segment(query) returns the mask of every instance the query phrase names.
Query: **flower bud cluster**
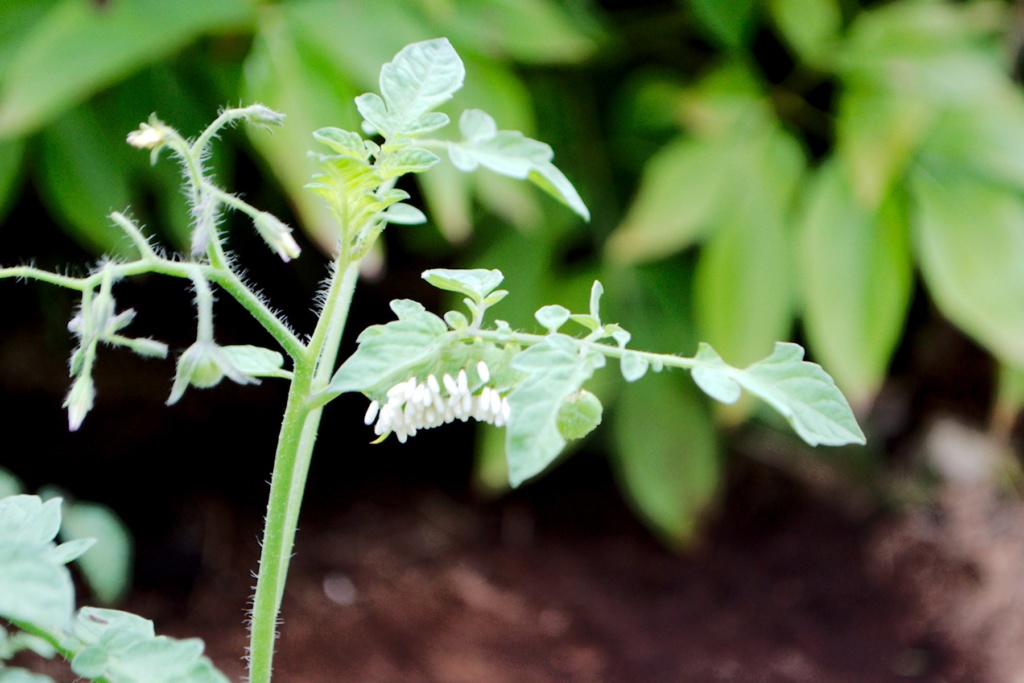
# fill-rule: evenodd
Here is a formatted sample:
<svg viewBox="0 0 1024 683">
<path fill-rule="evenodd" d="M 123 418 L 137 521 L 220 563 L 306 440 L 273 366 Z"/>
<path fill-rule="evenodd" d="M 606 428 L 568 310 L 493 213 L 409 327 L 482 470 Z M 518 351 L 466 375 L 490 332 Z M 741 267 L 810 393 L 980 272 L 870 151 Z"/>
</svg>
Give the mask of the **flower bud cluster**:
<svg viewBox="0 0 1024 683">
<path fill-rule="evenodd" d="M 478 394 L 470 391 L 468 375 L 464 368 L 454 377 L 446 373 L 440 381 L 432 374 L 422 384 L 414 377 L 391 388 L 387 393 L 387 401 L 382 405 L 376 400 L 371 403 L 367 411 L 364 422 L 369 425 L 375 421 L 374 432 L 380 437 L 394 432 L 401 444 L 422 429 L 427 429 L 450 423 L 457 419 L 465 422 L 470 418 L 502 427 L 508 422 L 510 411 L 508 400 L 497 390 L 485 385 L 491 376 L 485 362 L 481 361 L 477 364 L 477 373 L 484 385 Z"/>
</svg>

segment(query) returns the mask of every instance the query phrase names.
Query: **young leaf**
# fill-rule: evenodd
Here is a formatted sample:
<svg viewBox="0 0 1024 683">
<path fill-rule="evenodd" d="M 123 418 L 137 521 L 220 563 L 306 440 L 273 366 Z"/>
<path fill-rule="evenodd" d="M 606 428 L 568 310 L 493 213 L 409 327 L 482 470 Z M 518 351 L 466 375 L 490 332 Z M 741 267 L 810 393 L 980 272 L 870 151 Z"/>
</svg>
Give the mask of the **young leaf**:
<svg viewBox="0 0 1024 683">
<path fill-rule="evenodd" d="M 67 542 L 63 543 L 53 548 L 51 556 L 54 561 L 60 564 L 66 564 L 77 559 L 80 559 L 83 554 L 95 545 L 95 539 L 89 538 L 80 538 Z"/>
<path fill-rule="evenodd" d="M 442 38 L 410 44 L 402 49 L 393 60 L 382 67 L 379 80 L 381 96 L 369 94 L 357 97 L 357 107 L 366 120 L 388 139 L 399 134 L 420 134 L 447 124 L 447 117 L 442 115 L 429 116 L 428 112 L 448 99 L 462 86 L 465 73 L 463 63 L 447 39 Z"/>
<path fill-rule="evenodd" d="M 512 368 L 526 374 L 526 378 L 507 396 L 511 411 L 506 431 L 506 455 L 508 462 L 510 483 L 514 487 L 540 472 L 552 462 L 565 446 L 566 441 L 558 429 L 558 413 L 565 399 L 578 390 L 603 361 L 603 356 L 593 357 L 580 349 L 576 342 L 562 335 L 554 334 L 542 343 L 526 349 L 513 360 Z"/>
<path fill-rule="evenodd" d="M 569 318 L 571 314 L 569 310 L 559 305 L 549 305 L 537 310 L 535 317 L 539 323 L 551 332 L 556 332 Z"/>
<path fill-rule="evenodd" d="M 238 371 L 245 375 L 252 377 L 269 377 L 290 378 L 292 374 L 283 369 L 284 359 L 281 353 L 269 349 L 248 345 L 220 346 L 221 352 L 226 355 L 229 360 Z"/>
<path fill-rule="evenodd" d="M 649 363 L 645 358 L 634 352 L 627 352 L 620 358 L 620 366 L 623 377 L 628 382 L 633 382 L 643 377 L 646 373 L 649 367 Z"/>
<path fill-rule="evenodd" d="M 715 399 L 728 403 L 737 400 L 740 386 L 763 400 L 785 417 L 796 432 L 807 444 L 838 446 L 852 443 L 865 444 L 865 438 L 847 402 L 831 378 L 819 365 L 802 360 L 804 352 L 800 345 L 777 341 L 773 355 L 742 370 L 728 366 L 710 346 L 702 343 L 696 359 L 701 363 L 692 373 L 699 387 Z"/>
<path fill-rule="evenodd" d="M 460 129 L 465 139 L 460 142 L 452 141 L 448 143 L 449 157 L 455 167 L 464 172 L 473 172 L 480 166 L 509 177 L 529 180 L 588 221 L 589 211 L 570 182 L 551 162 L 554 153 L 547 144 L 526 137 L 518 131 L 499 131 L 493 119 L 483 111 L 471 109 L 463 112 L 460 121 Z"/>
<path fill-rule="evenodd" d="M 518 131 L 498 131 L 495 121 L 482 110 L 465 110 L 460 119 L 460 129 L 465 139 L 461 142 L 452 141 L 447 144 L 451 161 L 460 171 L 471 172 L 482 166 L 503 175 L 524 180 L 536 166 L 550 161 L 553 157 L 553 151 L 547 144 L 528 138 Z"/>
<path fill-rule="evenodd" d="M 461 270 L 445 269 L 432 269 L 423 272 L 422 276 L 428 283 L 440 289 L 465 295 L 477 302 L 483 301 L 503 280 L 503 275 L 500 270 L 472 269 Z"/>
<path fill-rule="evenodd" d="M 395 384 L 411 376 L 416 368 L 432 360 L 441 349 L 443 337 L 449 329 L 442 319 L 427 311 L 418 303 L 407 300 L 396 300 L 390 304 L 400 319 L 383 325 L 368 328 L 358 337 L 359 348 L 338 370 L 327 389 L 331 393 L 343 393 L 353 391 L 385 391 Z"/>
<path fill-rule="evenodd" d="M 560 170 L 551 163 L 547 162 L 534 167 L 528 176 L 528 180 L 558 201 L 572 210 L 586 221 L 590 220 L 589 210 L 572 184 Z"/>
<path fill-rule="evenodd" d="M 405 147 L 383 156 L 377 170 L 382 180 L 386 180 L 409 173 L 420 173 L 429 169 L 441 159 L 429 150 L 413 147 Z"/>
</svg>

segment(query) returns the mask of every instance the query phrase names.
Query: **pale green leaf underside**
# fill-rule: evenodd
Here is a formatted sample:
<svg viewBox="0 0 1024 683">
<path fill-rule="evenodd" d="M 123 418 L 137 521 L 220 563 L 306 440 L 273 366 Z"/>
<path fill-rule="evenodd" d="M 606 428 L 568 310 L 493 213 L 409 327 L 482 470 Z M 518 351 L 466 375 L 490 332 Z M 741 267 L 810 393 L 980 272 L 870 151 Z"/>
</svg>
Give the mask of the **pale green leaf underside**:
<svg viewBox="0 0 1024 683">
<path fill-rule="evenodd" d="M 513 487 L 544 470 L 564 448 L 566 441 L 559 431 L 557 424 L 558 411 L 563 401 L 581 386 L 593 374 L 594 360 L 580 353 L 577 343 L 561 335 L 554 335 L 545 342 L 529 348 L 516 357 L 512 364 L 513 369 L 525 373 L 526 377 L 508 396 L 511 413 L 507 427 L 505 440 L 510 482 Z"/>
<path fill-rule="evenodd" d="M 282 369 L 284 361 L 282 354 L 270 349 L 248 345 L 220 346 L 222 352 L 227 355 L 234 367 L 244 374 L 253 377 L 272 377 L 289 378 L 292 374 Z"/>
<path fill-rule="evenodd" d="M 359 348 L 338 370 L 327 389 L 330 393 L 341 393 L 353 391 L 367 392 L 372 390 L 385 391 L 395 384 L 411 376 L 415 369 L 433 359 L 442 347 L 443 336 L 447 330 L 447 326 L 442 319 L 427 311 L 418 303 L 407 300 L 392 301 L 392 308 L 401 319 L 389 323 L 368 328 L 359 336 Z"/>
<path fill-rule="evenodd" d="M 708 344 L 701 344 L 695 359 L 698 363 L 692 373 L 695 381 L 701 389 L 714 398 L 725 403 L 736 402 L 742 387 L 767 403 L 784 417 L 803 440 L 813 446 L 821 445 L 838 446 L 852 443 L 865 444 L 865 438 L 853 415 L 848 403 L 831 378 L 820 366 L 803 360 L 804 351 L 799 345 L 777 341 L 773 354 L 768 358 L 741 369 L 730 367 Z"/>
<path fill-rule="evenodd" d="M 452 94 L 462 87 L 465 74 L 463 63 L 447 39 L 442 38 L 410 44 L 402 49 L 393 60 L 382 67 L 380 75 L 380 96 L 373 94 L 363 95 L 356 99 L 357 108 L 371 126 L 389 138 L 397 134 L 417 135 L 438 128 L 448 123 L 447 116 L 429 111 L 451 98 Z"/>
<path fill-rule="evenodd" d="M 432 269 L 423 272 L 422 277 L 429 283 L 435 287 L 444 290 L 462 294 L 469 297 L 478 302 L 487 297 L 503 280 L 503 274 L 497 269 Z"/>
<path fill-rule="evenodd" d="M 526 137 L 518 131 L 499 131 L 492 117 L 480 110 L 471 109 L 463 112 L 460 121 L 460 129 L 464 137 L 463 141 L 452 141 L 448 143 L 449 158 L 456 168 L 464 172 L 471 172 L 483 167 L 502 175 L 518 179 L 527 179 L 589 222 L 590 214 L 578 193 L 561 171 L 551 163 L 553 152 L 549 145 Z"/>
</svg>

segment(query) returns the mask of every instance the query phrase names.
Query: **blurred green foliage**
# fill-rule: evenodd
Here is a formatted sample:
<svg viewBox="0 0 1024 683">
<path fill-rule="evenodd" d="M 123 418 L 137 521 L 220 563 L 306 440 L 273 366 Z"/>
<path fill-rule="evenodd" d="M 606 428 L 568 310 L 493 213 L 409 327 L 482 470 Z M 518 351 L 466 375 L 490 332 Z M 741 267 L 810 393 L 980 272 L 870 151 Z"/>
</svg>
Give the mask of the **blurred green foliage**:
<svg viewBox="0 0 1024 683">
<path fill-rule="evenodd" d="M 583 0 L 298 0 L 290 2 L 179 0 L 9 0 L 0 6 L 0 215 L 10 207 L 29 174 L 54 217 L 75 239 L 97 252 L 119 248 L 105 214 L 130 206 L 172 246 L 186 246 L 187 222 L 171 164 L 145 169 L 145 158 L 123 144 L 124 135 L 154 111 L 183 131 L 196 130 L 223 104 L 258 101 L 289 115 L 282 131 L 250 139 L 258 162 L 283 188 L 311 239 L 330 250 L 335 231 L 320 200 L 303 188 L 311 176 L 310 131 L 326 126 L 356 127 L 352 97 L 373 87 L 378 67 L 408 42 L 444 35 L 456 45 L 471 74 L 462 104 L 491 112 L 500 128 L 542 132 L 595 216 L 589 229 L 548 200 L 492 174 L 433 173 L 420 186 L 439 234 L 455 245 L 474 237 L 459 266 L 500 267 L 516 296 L 500 313 L 514 325 L 531 327 L 536 306 L 553 301 L 582 310 L 595 276 L 608 286 L 607 308 L 644 348 L 692 354 L 699 339 L 710 342 L 729 363 L 742 365 L 764 357 L 800 323 L 812 357 L 824 366 L 863 414 L 872 404 L 903 336 L 914 287 L 919 281 L 939 312 L 991 353 L 1002 366 L 998 410 L 1014 415 L 1024 399 L 1024 148 L 1024 100 L 1012 74 L 1024 29 L 1010 4 L 996 1 L 708 0 L 601 5 Z M 610 374 L 596 392 L 614 414 L 603 426 L 625 493 L 660 536 L 680 544 L 697 533 L 696 519 L 718 494 L 722 460 L 708 405 L 679 377 L 660 378 L 656 389 L 626 389 Z M 485 433 L 480 441 L 480 481 L 495 488 L 504 477 L 499 440 Z M 734 423 L 748 418 L 750 403 L 716 415 Z M 217 173 L 231 175 L 230 157 L 213 160 Z"/>
</svg>

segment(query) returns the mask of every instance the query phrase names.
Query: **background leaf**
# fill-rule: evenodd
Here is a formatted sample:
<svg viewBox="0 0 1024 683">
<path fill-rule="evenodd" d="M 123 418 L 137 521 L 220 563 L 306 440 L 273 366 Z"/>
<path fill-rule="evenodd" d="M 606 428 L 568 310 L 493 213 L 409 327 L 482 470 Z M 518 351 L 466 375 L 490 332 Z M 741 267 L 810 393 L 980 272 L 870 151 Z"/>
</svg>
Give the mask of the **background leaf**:
<svg viewBox="0 0 1024 683">
<path fill-rule="evenodd" d="M 241 0 L 223 0 L 211 3 L 204 0 L 185 0 L 169 3 L 158 0 L 138 0 L 101 5 L 65 0 L 54 5 L 44 18 L 34 25 L 11 60 L 0 85 L 0 138 L 31 131 L 47 123 L 69 107 L 145 65 L 179 49 L 203 33 L 243 26 L 251 19 L 251 6 Z"/>
<path fill-rule="evenodd" d="M 696 140 L 679 137 L 660 151 L 646 164 L 638 192 L 625 217 L 607 243 L 606 252 L 611 259 L 627 262 L 639 262 L 666 257 L 695 243 L 721 214 L 722 208 L 730 195 L 729 175 L 734 171 L 734 157 L 731 146 L 718 140 Z"/>
<path fill-rule="evenodd" d="M 688 0 L 688 4 L 693 12 L 708 30 L 710 34 L 725 46 L 731 48 L 738 48 L 745 44 L 753 33 L 757 9 L 760 3 L 756 0 Z"/>
<path fill-rule="evenodd" d="M 776 24 L 789 45 L 807 62 L 813 64 L 827 62 L 832 43 L 837 40 L 842 23 L 842 15 L 839 0 L 769 0 L 768 7 Z"/>
<path fill-rule="evenodd" d="M 717 444 L 709 414 L 696 393 L 669 373 L 659 373 L 624 388 L 613 417 L 615 450 L 613 451 L 617 477 L 628 500 L 641 517 L 663 542 L 672 547 L 684 546 L 696 540 L 702 516 L 715 499 L 721 483 L 721 472 Z"/>
<path fill-rule="evenodd" d="M 856 200 L 842 168 L 833 160 L 821 169 L 810 184 L 804 213 L 799 224 L 799 265 L 805 329 L 814 351 L 855 405 L 866 406 L 878 390 L 886 376 L 889 362 L 900 339 L 909 306 L 913 283 L 913 266 L 905 208 L 892 197 L 875 211 Z"/>
<path fill-rule="evenodd" d="M 929 291 L 943 314 L 1000 358 L 1017 366 L 1024 366 L 1024 249 L 1024 202 L 1019 194 L 966 177 L 954 171 L 934 166 L 915 168 L 911 181 L 915 210 L 912 218 L 915 250 Z"/>
<path fill-rule="evenodd" d="M 731 363 L 745 364 L 767 355 L 774 341 L 787 338 L 793 315 L 793 284 L 792 241 L 787 229 L 791 215 L 793 194 L 803 171 L 803 155 L 796 143 L 780 132 L 769 132 L 755 144 L 744 170 L 747 190 L 743 196 L 735 198 L 730 215 L 705 245 L 699 257 L 695 278 L 694 307 L 699 337 L 717 348 Z"/>
<path fill-rule="evenodd" d="M 83 576 L 98 602 L 112 605 L 125 596 L 131 585 L 133 546 L 131 534 L 122 520 L 107 506 L 94 503 L 76 502 L 66 507 L 61 532 L 62 539 L 96 539 L 95 545 L 77 560 Z"/>
</svg>

